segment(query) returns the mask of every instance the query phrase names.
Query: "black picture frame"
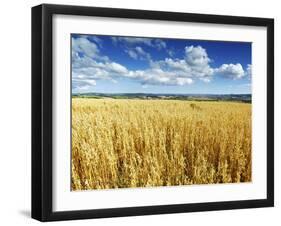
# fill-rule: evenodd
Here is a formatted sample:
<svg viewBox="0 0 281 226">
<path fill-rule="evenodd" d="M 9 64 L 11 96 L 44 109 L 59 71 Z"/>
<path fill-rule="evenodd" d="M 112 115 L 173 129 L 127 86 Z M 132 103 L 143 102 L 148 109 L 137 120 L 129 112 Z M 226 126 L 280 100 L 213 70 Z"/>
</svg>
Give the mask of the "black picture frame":
<svg viewBox="0 0 281 226">
<path fill-rule="evenodd" d="M 32 8 L 32 218 L 42 221 L 51 221 L 81 219 L 115 217 L 188 212 L 237 209 L 264 207 L 270 207 L 274 206 L 274 19 L 230 16 L 196 14 L 172 12 L 150 11 L 126 9 L 73 6 L 43 4 Z M 54 14 L 92 16 L 117 18 L 146 19 L 151 20 L 174 21 L 218 24 L 229 25 L 236 25 L 259 26 L 267 28 L 267 198 L 265 199 L 201 203 L 185 204 L 176 204 L 153 206 L 84 210 L 79 210 L 55 212 L 52 209 L 53 196 L 52 191 L 52 95 L 52 20 Z"/>
</svg>

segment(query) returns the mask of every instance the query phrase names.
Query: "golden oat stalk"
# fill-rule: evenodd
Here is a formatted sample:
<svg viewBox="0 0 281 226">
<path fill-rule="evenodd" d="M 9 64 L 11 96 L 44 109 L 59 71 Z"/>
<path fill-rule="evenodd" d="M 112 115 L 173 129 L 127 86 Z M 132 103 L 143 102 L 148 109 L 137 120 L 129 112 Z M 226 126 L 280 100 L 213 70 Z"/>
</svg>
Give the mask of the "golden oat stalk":
<svg viewBox="0 0 281 226">
<path fill-rule="evenodd" d="M 197 102 L 170 100 L 133 100 L 87 99 L 73 98 L 72 103 L 72 190 L 100 189 L 155 186 L 167 186 L 197 184 L 230 183 L 251 182 L 251 104 L 224 102 Z"/>
</svg>

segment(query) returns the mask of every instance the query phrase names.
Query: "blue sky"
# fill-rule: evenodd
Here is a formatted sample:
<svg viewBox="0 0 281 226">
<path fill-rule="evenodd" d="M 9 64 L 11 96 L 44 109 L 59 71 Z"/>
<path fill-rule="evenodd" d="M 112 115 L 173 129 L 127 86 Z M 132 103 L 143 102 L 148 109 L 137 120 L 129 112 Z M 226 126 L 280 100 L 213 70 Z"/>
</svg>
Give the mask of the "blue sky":
<svg viewBox="0 0 281 226">
<path fill-rule="evenodd" d="M 103 93 L 157 93 L 208 94 L 240 94 L 251 93 L 251 43 L 238 42 L 209 41 L 176 39 L 132 37 L 72 34 L 71 38 L 72 48 L 72 93 L 102 92 Z"/>
</svg>

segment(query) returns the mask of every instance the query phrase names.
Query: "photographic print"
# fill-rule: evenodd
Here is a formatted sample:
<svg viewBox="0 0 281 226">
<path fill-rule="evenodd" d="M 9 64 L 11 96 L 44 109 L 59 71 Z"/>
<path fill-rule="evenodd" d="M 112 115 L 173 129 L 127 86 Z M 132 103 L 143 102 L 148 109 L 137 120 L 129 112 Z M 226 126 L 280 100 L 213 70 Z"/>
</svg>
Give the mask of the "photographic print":
<svg viewBox="0 0 281 226">
<path fill-rule="evenodd" d="M 127 188 L 230 183 L 251 182 L 251 165 L 252 161 L 251 146 L 252 142 L 251 123 L 251 42 L 214 41 L 144 37 L 131 37 L 82 34 L 71 34 L 72 118 L 72 166 L 71 191 L 81 190 Z"/>
<path fill-rule="evenodd" d="M 32 7 L 32 185 L 31 217 L 41 221 L 50 221 L 131 216 L 267 207 L 274 207 L 274 18 L 245 17 L 114 8 L 42 4 Z"/>
</svg>

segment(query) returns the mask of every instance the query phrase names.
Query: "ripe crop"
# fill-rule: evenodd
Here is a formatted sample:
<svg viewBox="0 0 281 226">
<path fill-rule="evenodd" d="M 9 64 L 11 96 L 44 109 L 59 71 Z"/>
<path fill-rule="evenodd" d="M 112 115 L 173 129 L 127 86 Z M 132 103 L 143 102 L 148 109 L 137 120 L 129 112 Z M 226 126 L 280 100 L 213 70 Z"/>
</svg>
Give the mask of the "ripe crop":
<svg viewBox="0 0 281 226">
<path fill-rule="evenodd" d="M 204 101 L 156 100 L 128 100 L 72 98 L 72 190 L 102 189 L 136 187 L 167 186 L 198 184 L 228 183 L 251 182 L 251 104 L 228 102 Z"/>
</svg>

